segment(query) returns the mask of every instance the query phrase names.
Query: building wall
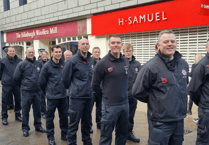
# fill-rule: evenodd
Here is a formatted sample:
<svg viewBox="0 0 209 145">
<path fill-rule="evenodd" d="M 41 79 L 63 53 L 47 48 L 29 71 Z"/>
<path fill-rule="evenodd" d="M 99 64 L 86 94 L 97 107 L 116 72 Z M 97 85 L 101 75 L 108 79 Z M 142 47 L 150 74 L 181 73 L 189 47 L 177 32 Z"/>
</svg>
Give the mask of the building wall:
<svg viewBox="0 0 209 145">
<path fill-rule="evenodd" d="M 22 6 L 19 6 L 19 0 L 10 0 L 10 10 L 4 12 L 3 1 L 4 0 L 0 0 L 0 31 L 11 31 L 20 29 L 24 29 L 28 27 L 34 27 L 34 25 L 45 24 L 60 21 L 65 21 L 71 19 L 71 20 L 90 16 L 93 14 L 122 8 L 126 7 L 138 5 L 151 2 L 160 1 L 162 0 L 27 0 L 28 3 Z"/>
</svg>

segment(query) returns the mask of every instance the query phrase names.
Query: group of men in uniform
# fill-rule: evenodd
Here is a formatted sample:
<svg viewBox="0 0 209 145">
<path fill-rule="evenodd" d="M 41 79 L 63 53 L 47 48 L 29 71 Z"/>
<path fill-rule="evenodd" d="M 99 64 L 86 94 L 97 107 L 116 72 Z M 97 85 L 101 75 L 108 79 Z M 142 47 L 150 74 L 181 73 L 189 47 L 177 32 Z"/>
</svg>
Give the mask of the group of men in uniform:
<svg viewBox="0 0 209 145">
<path fill-rule="evenodd" d="M 23 61 L 15 55 L 15 49 L 12 47 L 8 47 L 6 58 L 1 60 L 1 79 L 3 87 L 2 90 L 2 123 L 7 126 L 7 111 L 8 97 L 12 92 L 15 97 L 15 110 L 16 120 L 22 121 L 23 136 L 28 137 L 30 128 L 28 125 L 30 107 L 33 106 L 34 122 L 35 130 L 43 133 L 46 132 L 50 145 L 56 144 L 54 137 L 54 125 L 53 121 L 56 107 L 58 110 L 60 120 L 61 140 L 67 140 L 67 144 L 72 145 L 77 145 L 77 132 L 80 119 L 83 145 L 91 145 L 92 141 L 90 136 L 92 125 L 92 121 L 91 114 L 94 101 L 96 101 L 96 118 L 97 128 L 102 130 L 99 145 L 110 145 L 112 141 L 112 133 L 115 127 L 116 136 L 115 141 L 115 145 L 125 145 L 128 139 L 134 142 L 140 142 L 139 138 L 135 137 L 133 133 L 134 117 L 137 105 L 137 99 L 148 104 L 148 109 L 147 113 L 149 129 L 149 134 L 148 145 L 182 145 L 184 138 L 184 120 L 187 110 L 187 90 L 189 67 L 187 63 L 176 49 L 177 45 L 175 34 L 170 30 L 165 30 L 160 32 L 156 46 L 156 55 L 143 66 L 137 61 L 133 55 L 134 48 L 131 44 L 122 44 L 122 39 L 118 36 L 114 35 L 110 37 L 108 45 L 110 49 L 107 55 L 100 60 L 100 49 L 97 47 L 93 48 L 92 55 L 89 51 L 90 45 L 88 40 L 84 38 L 79 41 L 77 53 L 71 57 L 72 53 L 66 51 L 63 55 L 69 55 L 65 62 L 61 58 L 62 54 L 62 50 L 60 46 L 53 46 L 51 52 L 51 57 L 48 61 L 48 52 L 42 52 L 42 61 L 36 61 L 34 54 L 34 49 L 30 47 L 25 51 L 26 59 Z M 189 85 L 189 91 L 199 106 L 199 116 L 197 140 L 198 145 L 206 145 L 209 141 L 209 127 L 208 95 L 207 91 L 208 85 L 209 61 L 208 57 L 209 49 L 209 41 L 206 47 L 207 53 L 205 57 L 198 63 L 191 81 Z M 46 118 L 46 131 L 42 128 L 41 117 Z M 20 99 L 22 108 L 22 119 L 20 112 Z M 47 99 L 47 107 L 45 107 L 45 96 Z M 68 124 L 68 114 L 71 118 Z M 120 53 L 123 47 L 123 55 Z"/>
</svg>

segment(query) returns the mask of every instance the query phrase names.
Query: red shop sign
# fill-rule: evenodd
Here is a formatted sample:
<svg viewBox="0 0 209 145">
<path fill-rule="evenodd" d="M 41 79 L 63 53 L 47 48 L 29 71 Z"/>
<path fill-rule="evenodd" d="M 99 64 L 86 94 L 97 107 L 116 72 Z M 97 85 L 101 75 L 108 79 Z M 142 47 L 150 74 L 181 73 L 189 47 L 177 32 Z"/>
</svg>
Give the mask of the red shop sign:
<svg viewBox="0 0 209 145">
<path fill-rule="evenodd" d="M 71 36 L 75 36 L 79 35 L 86 34 L 86 29 L 87 31 L 86 24 L 86 20 L 82 20 L 80 21 L 75 21 L 63 23 L 57 24 L 41 27 L 30 29 L 6 33 L 6 38 L 8 43 L 9 42 L 24 41 L 29 40 L 36 40 L 40 39 L 53 38 Z"/>
<path fill-rule="evenodd" d="M 96 15 L 91 18 L 92 24 L 92 35 L 105 35 L 112 34 L 125 33 L 156 30 L 186 27 L 204 25 L 209 25 L 209 0 L 176 0 L 172 1 L 156 4 L 140 7 L 129 9 L 108 13 L 104 14 Z"/>
</svg>

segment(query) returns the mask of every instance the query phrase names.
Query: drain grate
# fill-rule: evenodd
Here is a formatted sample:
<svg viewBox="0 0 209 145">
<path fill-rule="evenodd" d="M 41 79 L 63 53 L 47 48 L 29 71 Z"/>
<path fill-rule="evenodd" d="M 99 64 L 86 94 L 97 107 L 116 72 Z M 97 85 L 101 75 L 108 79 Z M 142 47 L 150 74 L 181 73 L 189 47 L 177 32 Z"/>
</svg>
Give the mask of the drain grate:
<svg viewBox="0 0 209 145">
<path fill-rule="evenodd" d="M 192 133 L 192 131 L 188 129 L 184 129 L 184 135 L 186 135 L 190 133 Z"/>
</svg>

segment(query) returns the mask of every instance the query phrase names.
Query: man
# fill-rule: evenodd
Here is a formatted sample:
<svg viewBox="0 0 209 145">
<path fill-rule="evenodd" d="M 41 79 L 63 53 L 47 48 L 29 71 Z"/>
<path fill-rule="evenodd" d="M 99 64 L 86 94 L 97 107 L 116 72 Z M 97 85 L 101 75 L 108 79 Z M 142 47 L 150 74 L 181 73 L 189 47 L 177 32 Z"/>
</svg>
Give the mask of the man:
<svg viewBox="0 0 209 145">
<path fill-rule="evenodd" d="M 72 52 L 70 50 L 66 50 L 64 53 L 64 56 L 66 62 L 71 56 L 72 58 Z"/>
<path fill-rule="evenodd" d="M 38 57 L 39 62 L 42 58 L 42 56 L 41 56 L 43 51 L 45 51 L 45 49 L 41 48 L 42 49 L 38 49 L 39 56 Z"/>
<path fill-rule="evenodd" d="M 128 135 L 128 119 L 129 115 L 128 94 L 128 83 L 129 63 L 127 59 L 120 53 L 122 46 L 121 38 L 117 36 L 111 36 L 108 45 L 110 49 L 109 53 L 102 59 L 98 62 L 95 68 L 92 83 L 92 87 L 95 92 L 102 97 L 102 109 L 101 128 L 100 145 L 111 145 L 112 139 L 112 132 L 116 126 L 116 134 L 115 145 L 125 145 Z M 100 84 L 102 81 L 102 91 L 100 85 Z"/>
<path fill-rule="evenodd" d="M 94 104 L 95 101 L 96 103 L 96 118 L 97 128 L 100 129 L 101 129 L 101 100 L 102 96 L 100 96 L 94 92 L 93 93 L 93 103 L 92 108 Z M 98 47 L 94 47 L 92 51 L 92 57 L 94 58 L 95 66 L 96 64 L 100 59 L 101 61 L 100 54 L 100 48 Z M 93 133 L 93 132 L 92 128 L 90 132 Z"/>
<path fill-rule="evenodd" d="M 133 55 L 133 46 L 129 43 L 125 43 L 123 46 L 123 53 L 126 59 L 127 58 L 129 62 L 129 71 L 128 88 L 128 92 L 129 110 L 129 129 L 128 140 L 130 140 L 134 142 L 140 142 L 140 139 L 134 136 L 133 131 L 134 121 L 134 117 L 137 106 L 137 100 L 132 94 L 132 88 L 134 83 L 136 79 L 136 77 L 138 73 L 141 66 L 141 64 L 137 61 L 136 61 L 134 56 Z"/>
<path fill-rule="evenodd" d="M 2 124 L 4 125 L 8 125 L 8 121 L 7 120 L 8 116 L 7 111 L 7 105 L 9 105 L 10 96 L 12 96 L 14 95 L 15 101 L 15 119 L 18 121 L 22 122 L 21 113 L 20 115 L 21 108 L 20 99 L 21 101 L 20 94 L 20 89 L 18 85 L 16 84 L 15 83 L 13 79 L 13 75 L 16 67 L 18 63 L 22 61 L 22 59 L 18 58 L 15 51 L 15 48 L 11 47 L 7 47 L 5 51 L 6 51 L 7 56 L 0 61 L 0 77 L 3 88 L 2 86 Z M 13 96 L 12 98 L 13 101 Z"/>
<path fill-rule="evenodd" d="M 49 145 L 55 145 L 54 134 L 54 125 L 53 121 L 56 108 L 58 109 L 60 121 L 61 137 L 62 140 L 67 140 L 66 135 L 67 137 L 68 120 L 67 116 L 68 106 L 66 95 L 66 91 L 63 82 L 61 81 L 63 70 L 64 65 L 64 61 L 61 59 L 62 53 L 61 46 L 53 46 L 51 52 L 52 57 L 51 58 L 43 67 L 40 74 L 39 78 L 40 86 L 45 96 L 46 94 L 47 102 L 47 106 L 46 127 L 46 131 L 47 137 L 49 141 Z"/>
<path fill-rule="evenodd" d="M 134 96 L 139 100 L 148 104 L 148 109 L 147 116 L 148 114 L 149 133 L 149 137 L 148 144 L 151 145 L 159 144 L 162 145 L 181 145 L 184 139 L 184 118 L 186 117 L 187 107 L 187 94 L 188 72 L 189 68 L 187 62 L 181 58 L 183 56 L 176 50 L 177 44 L 175 34 L 170 30 L 165 30 L 160 32 L 158 39 L 157 45 L 159 49 L 157 55 L 146 64 L 142 67 L 138 74 L 132 90 Z"/>
<path fill-rule="evenodd" d="M 15 107 L 14 108 L 13 98 L 13 94 L 10 94 L 8 97 L 8 102 L 7 109 L 10 110 L 14 109 Z M 5 46 L 2 48 L 6 55 L 7 55 L 8 49 L 9 46 Z"/>
<path fill-rule="evenodd" d="M 42 91 L 41 94 L 41 117 L 45 119 L 46 119 L 46 106 L 45 97 L 45 93 L 44 95 Z M 47 51 L 43 51 L 41 54 L 41 60 L 40 61 L 42 66 L 43 68 L 43 66 L 48 60 L 48 52 Z"/>
<path fill-rule="evenodd" d="M 41 63 L 38 61 L 36 61 L 34 49 L 30 47 L 25 51 L 26 56 L 25 60 L 18 64 L 15 70 L 14 75 L 14 80 L 16 84 L 20 84 L 21 88 L 21 95 L 22 115 L 22 124 L 23 136 L 25 137 L 29 136 L 29 132 L 30 128 L 28 124 L 29 120 L 29 115 L 31 104 L 33 108 L 34 123 L 35 129 L 36 131 L 44 133 L 46 131 L 42 128 L 41 123 L 40 102 L 40 94 L 41 92 L 40 87 L 38 81 L 39 74 L 41 69 Z"/>
<path fill-rule="evenodd" d="M 67 143 L 69 145 L 75 145 L 77 144 L 76 135 L 77 132 L 80 119 L 81 119 L 81 124 L 82 140 L 84 145 L 92 145 L 92 142 L 90 137 L 91 121 L 92 102 L 92 95 L 91 82 L 94 64 L 94 59 L 90 56 L 92 55 L 88 51 L 90 47 L 89 42 L 87 39 L 84 38 L 79 41 L 78 47 L 79 51 L 69 59 L 66 63 L 63 73 L 63 78 L 62 80 L 65 86 L 65 88 L 71 90 L 67 92 L 69 97 L 70 95 L 70 101 L 69 110 L 70 120 L 68 128 L 68 132 Z"/>
<path fill-rule="evenodd" d="M 206 50 L 207 52 L 205 56 L 197 64 L 195 68 L 192 73 L 192 78 L 190 82 L 189 87 L 190 96 L 195 103 L 197 106 L 198 104 L 198 114 L 199 120 L 197 124 L 198 125 L 197 136 L 196 145 L 208 145 L 209 143 L 209 99 L 209 91 L 208 93 L 209 81 L 208 77 L 209 71 L 209 41 L 208 39 L 206 46 Z"/>
</svg>

